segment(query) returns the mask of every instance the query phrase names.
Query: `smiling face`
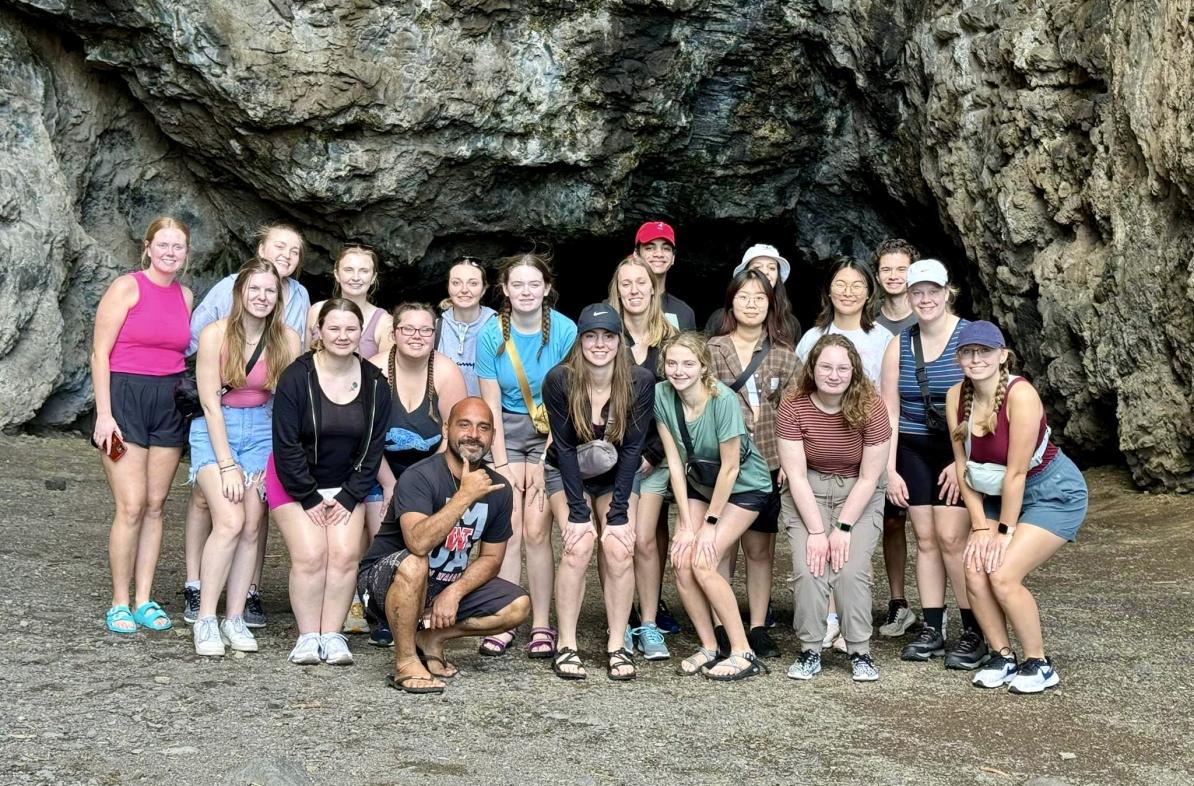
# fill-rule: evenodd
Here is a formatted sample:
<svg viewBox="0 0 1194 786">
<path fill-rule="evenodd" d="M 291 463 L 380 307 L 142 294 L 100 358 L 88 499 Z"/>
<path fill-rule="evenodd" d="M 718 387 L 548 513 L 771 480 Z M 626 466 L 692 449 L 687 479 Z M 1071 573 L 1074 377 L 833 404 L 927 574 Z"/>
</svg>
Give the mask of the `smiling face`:
<svg viewBox="0 0 1194 786">
<path fill-rule="evenodd" d="M 845 394 L 853 378 L 853 369 L 848 351 L 842 347 L 830 345 L 824 348 L 819 355 L 813 362 L 813 376 L 817 391 L 828 396 L 840 396 Z"/>
<path fill-rule="evenodd" d="M 473 465 L 478 464 L 490 449 L 493 437 L 493 416 L 489 406 L 480 398 L 470 397 L 461 400 L 452 409 L 444 426 L 445 438 L 449 448 L 458 458 Z"/>
<path fill-rule="evenodd" d="M 907 290 L 906 280 L 911 261 L 907 254 L 897 252 L 885 254 L 878 259 L 878 276 L 881 286 L 888 295 L 895 296 L 903 294 Z"/>
<path fill-rule="evenodd" d="M 733 315 L 738 324 L 748 327 L 757 327 L 763 324 L 767 317 L 769 308 L 768 299 L 762 285 L 758 281 L 747 280 L 734 296 L 732 302 Z"/>
<path fill-rule="evenodd" d="M 948 309 L 948 289 L 931 282 L 920 282 L 908 288 L 909 299 L 913 310 L 920 322 L 929 322 L 946 314 Z"/>
<path fill-rule="evenodd" d="M 281 278 L 286 279 L 294 273 L 301 261 L 302 241 L 298 234 L 290 230 L 276 227 L 270 230 L 266 237 L 259 245 L 257 251 L 258 256 L 273 263 Z"/>
<path fill-rule="evenodd" d="M 655 274 L 661 276 L 665 275 L 675 261 L 675 250 L 673 245 L 665 239 L 660 238 L 637 246 L 636 254 L 647 263 Z"/>
<path fill-rule="evenodd" d="M 646 313 L 650 305 L 650 300 L 654 293 L 653 283 L 646 267 L 640 264 L 624 264 L 617 271 L 617 286 L 619 298 L 623 312 L 637 316 Z"/>
<path fill-rule="evenodd" d="M 403 311 L 394 326 L 393 337 L 399 352 L 412 359 L 419 359 L 427 357 L 433 349 L 434 333 L 434 315 L 420 308 Z"/>
<path fill-rule="evenodd" d="M 998 375 L 1002 366 L 1008 361 L 1008 349 L 998 349 L 975 344 L 970 344 L 958 348 L 957 355 L 957 361 L 966 377 L 975 382 L 985 380 Z"/>
<path fill-rule="evenodd" d="M 324 350 L 333 355 L 340 356 L 348 356 L 357 350 L 361 336 L 362 325 L 358 317 L 350 311 L 337 309 L 328 312 L 319 328 L 319 336 Z"/>
<path fill-rule="evenodd" d="M 771 257 L 763 256 L 753 258 L 747 265 L 747 270 L 757 270 L 763 273 L 768 279 L 770 285 L 774 288 L 779 280 L 780 272 L 779 261 Z"/>
<path fill-rule="evenodd" d="M 245 284 L 243 291 L 243 305 L 247 313 L 262 320 L 269 315 L 275 308 L 279 298 L 278 277 L 270 273 L 254 273 Z"/>
<path fill-rule="evenodd" d="M 861 312 L 865 305 L 869 295 L 866 277 L 858 271 L 847 267 L 838 271 L 830 282 L 830 298 L 837 316 L 852 316 Z"/>
<path fill-rule="evenodd" d="M 517 265 L 509 270 L 503 287 L 503 291 L 510 302 L 513 310 L 521 313 L 528 314 L 536 312 L 542 308 L 545 297 L 550 289 L 540 271 L 531 265 Z"/>
<path fill-rule="evenodd" d="M 622 339 L 618 334 L 599 328 L 584 332 L 580 337 L 582 354 L 586 362 L 592 366 L 600 368 L 608 365 L 615 360 Z"/>
<path fill-rule="evenodd" d="M 677 344 L 669 347 L 664 360 L 664 371 L 667 379 L 677 392 L 682 392 L 690 388 L 694 385 L 699 385 L 704 370 L 697 356 L 687 347 Z"/>
<path fill-rule="evenodd" d="M 185 264 L 188 251 L 188 241 L 185 233 L 178 228 L 170 227 L 165 227 L 155 232 L 151 239 L 145 243 L 145 251 L 148 257 L 150 267 L 162 275 L 173 277 L 179 273 Z"/>
<path fill-rule="evenodd" d="M 366 296 L 376 279 L 376 269 L 372 258 L 369 254 L 358 251 L 350 251 L 342 256 L 336 267 L 334 275 L 342 293 L 347 297 L 353 298 Z"/>
<path fill-rule="evenodd" d="M 484 279 L 481 271 L 477 266 L 470 264 L 457 264 L 450 268 L 448 282 L 448 295 L 454 307 L 463 310 L 471 308 L 479 303 L 484 291 Z"/>
</svg>

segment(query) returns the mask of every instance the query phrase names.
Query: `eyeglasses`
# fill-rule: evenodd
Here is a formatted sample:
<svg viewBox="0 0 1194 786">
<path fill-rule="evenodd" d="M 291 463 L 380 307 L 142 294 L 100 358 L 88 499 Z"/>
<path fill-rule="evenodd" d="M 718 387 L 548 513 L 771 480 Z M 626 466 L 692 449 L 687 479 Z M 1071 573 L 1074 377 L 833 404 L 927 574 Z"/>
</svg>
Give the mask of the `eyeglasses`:
<svg viewBox="0 0 1194 786">
<path fill-rule="evenodd" d="M 998 351 L 996 348 L 981 346 L 974 346 L 972 347 L 964 347 L 958 350 L 959 357 L 963 360 L 987 360 Z"/>
<path fill-rule="evenodd" d="M 434 327 L 422 327 L 418 328 L 411 326 L 404 326 L 398 326 L 397 330 L 400 334 L 407 337 L 418 335 L 425 338 L 433 336 L 435 332 Z"/>
<path fill-rule="evenodd" d="M 732 300 L 739 305 L 762 305 L 768 302 L 767 296 L 762 294 L 751 295 L 743 293 L 739 293 Z"/>
<path fill-rule="evenodd" d="M 847 293 L 857 295 L 865 294 L 868 288 L 865 282 L 855 282 L 848 284 L 843 281 L 836 281 L 831 286 L 832 291 L 836 294 L 842 295 Z"/>
</svg>

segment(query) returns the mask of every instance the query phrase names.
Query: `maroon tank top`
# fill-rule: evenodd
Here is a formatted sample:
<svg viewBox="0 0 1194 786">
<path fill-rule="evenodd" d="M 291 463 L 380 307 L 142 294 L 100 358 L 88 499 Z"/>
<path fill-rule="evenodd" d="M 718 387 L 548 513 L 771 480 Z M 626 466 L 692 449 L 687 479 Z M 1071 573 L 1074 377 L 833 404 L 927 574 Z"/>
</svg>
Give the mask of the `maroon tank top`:
<svg viewBox="0 0 1194 786">
<path fill-rule="evenodd" d="M 971 435 L 970 460 L 981 463 L 992 463 L 1006 466 L 1009 447 L 1010 427 L 1007 411 L 1009 397 L 1005 396 L 997 415 L 996 428 L 994 432 L 980 437 Z M 1040 473 L 1048 466 L 1057 454 L 1058 450 L 1051 440 L 1047 445 L 1040 464 L 1028 471 L 1027 475 L 1032 476 Z M 1046 416 L 1042 414 L 1037 440 L 1034 446 L 1034 451 L 1045 437 L 1047 427 Z M 964 402 L 959 399 L 958 414 L 959 423 L 965 419 Z M 1014 376 L 1009 380 L 1008 388 L 1009 392 L 1012 386 L 1022 381 L 1024 377 Z"/>
</svg>

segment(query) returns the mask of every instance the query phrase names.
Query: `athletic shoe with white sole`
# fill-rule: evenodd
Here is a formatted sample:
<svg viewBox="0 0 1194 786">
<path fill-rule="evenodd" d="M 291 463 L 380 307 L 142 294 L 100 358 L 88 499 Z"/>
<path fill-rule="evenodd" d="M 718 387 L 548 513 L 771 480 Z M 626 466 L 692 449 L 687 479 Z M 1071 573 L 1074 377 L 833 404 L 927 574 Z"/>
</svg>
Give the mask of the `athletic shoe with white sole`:
<svg viewBox="0 0 1194 786">
<path fill-rule="evenodd" d="M 217 618 L 212 616 L 197 619 L 192 628 L 194 648 L 196 654 L 202 656 L 213 656 L 217 657 L 225 655 L 225 646 L 221 635 Z"/>
<path fill-rule="evenodd" d="M 879 672 L 877 667 L 869 653 L 855 653 L 850 656 L 853 680 L 857 682 L 866 682 L 877 681 L 879 678 Z"/>
<path fill-rule="evenodd" d="M 821 656 L 818 650 L 804 650 L 788 669 L 787 674 L 789 678 L 801 680 L 809 680 L 821 673 Z"/>
<path fill-rule="evenodd" d="M 1029 658 L 1021 663 L 1017 672 L 1009 684 L 1009 692 L 1016 694 L 1032 694 L 1039 693 L 1056 686 L 1060 683 L 1060 677 L 1047 659 Z"/>
<path fill-rule="evenodd" d="M 247 595 L 245 609 L 243 614 L 246 626 L 251 629 L 259 629 L 266 627 L 267 619 L 264 610 L 260 594 L 256 589 L 256 585 L 252 585 Z"/>
<path fill-rule="evenodd" d="M 902 649 L 900 656 L 901 660 L 910 661 L 929 661 L 932 657 L 943 655 L 945 650 L 945 640 L 941 633 L 929 625 L 923 625 L 916 638 Z"/>
<path fill-rule="evenodd" d="M 647 661 L 670 659 L 670 652 L 666 645 L 662 632 L 655 623 L 647 623 L 634 629 L 633 633 L 636 640 L 638 649 Z"/>
<path fill-rule="evenodd" d="M 258 652 L 258 643 L 241 616 L 236 616 L 225 619 L 220 625 L 220 632 L 225 643 L 235 651 L 246 652 Z"/>
<path fill-rule="evenodd" d="M 991 653 L 981 632 L 974 630 L 964 630 L 962 635 L 946 653 L 944 661 L 944 668 L 958 670 L 973 670 L 981 667 L 990 659 Z"/>
<path fill-rule="evenodd" d="M 1018 663 L 1014 652 L 1007 655 L 996 655 L 989 660 L 986 665 L 975 674 L 971 683 L 977 687 L 990 689 L 1003 687 L 1009 684 L 1018 671 Z"/>
<path fill-rule="evenodd" d="M 184 611 L 183 615 L 184 621 L 188 624 L 194 625 L 199 617 L 199 612 L 201 589 L 184 586 Z"/>
<path fill-rule="evenodd" d="M 846 653 L 847 651 L 847 645 L 843 636 L 839 635 L 833 640 L 832 647 L 836 651 Z"/>
<path fill-rule="evenodd" d="M 886 620 L 879 628 L 880 635 L 889 638 L 902 637 L 917 620 L 916 616 L 906 604 L 894 602 L 889 602 L 888 614 Z"/>
<path fill-rule="evenodd" d="M 321 635 L 321 646 L 324 662 L 330 665 L 352 665 L 354 660 L 344 635 L 339 633 L 329 633 Z"/>
<path fill-rule="evenodd" d="M 307 633 L 299 636 L 295 646 L 287 658 L 290 662 L 297 665 L 316 665 L 322 661 L 321 637 L 319 633 Z"/>
<path fill-rule="evenodd" d="M 354 597 L 342 627 L 342 633 L 351 634 L 363 634 L 369 632 L 369 626 L 365 616 L 365 612 L 364 605 L 358 595 L 354 595 Z"/>
</svg>

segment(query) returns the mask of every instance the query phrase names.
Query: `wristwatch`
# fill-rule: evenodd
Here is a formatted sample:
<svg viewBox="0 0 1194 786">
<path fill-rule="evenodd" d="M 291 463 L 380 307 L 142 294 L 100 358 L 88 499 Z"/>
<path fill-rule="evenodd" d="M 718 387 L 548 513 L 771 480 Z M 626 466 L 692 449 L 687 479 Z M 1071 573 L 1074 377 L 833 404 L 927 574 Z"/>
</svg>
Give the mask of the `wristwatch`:
<svg viewBox="0 0 1194 786">
<path fill-rule="evenodd" d="M 1015 530 L 1016 526 L 1015 524 L 1010 525 L 1000 522 L 997 527 L 998 534 L 1009 534 Z"/>
<path fill-rule="evenodd" d="M 705 523 L 708 525 L 715 525 L 718 523 L 719 517 L 715 515 L 708 514 L 705 519 Z"/>
<path fill-rule="evenodd" d="M 834 525 L 837 529 L 847 534 L 851 532 L 853 525 L 840 521 L 839 521 Z"/>
</svg>

